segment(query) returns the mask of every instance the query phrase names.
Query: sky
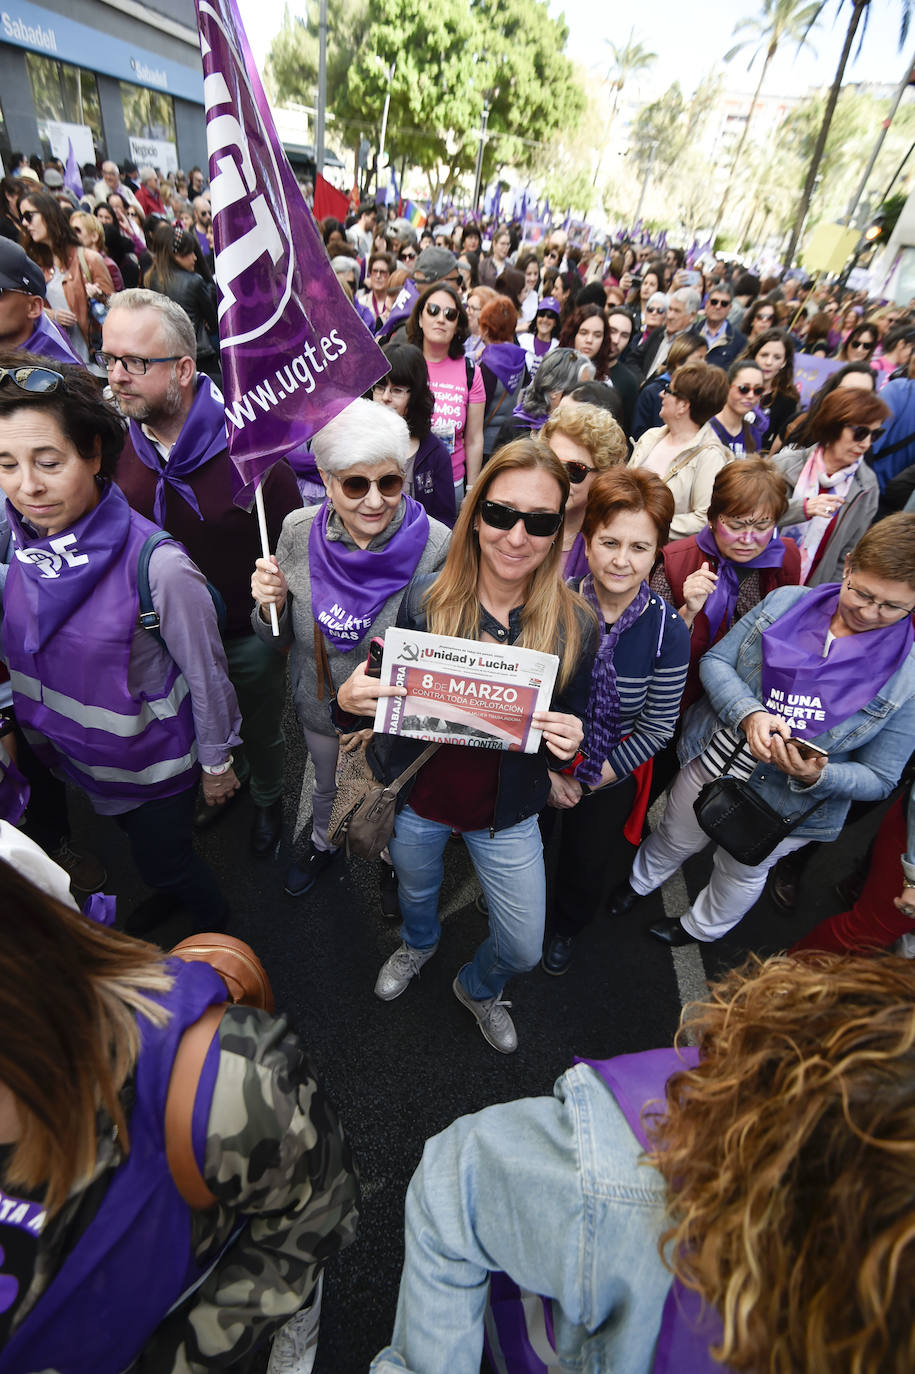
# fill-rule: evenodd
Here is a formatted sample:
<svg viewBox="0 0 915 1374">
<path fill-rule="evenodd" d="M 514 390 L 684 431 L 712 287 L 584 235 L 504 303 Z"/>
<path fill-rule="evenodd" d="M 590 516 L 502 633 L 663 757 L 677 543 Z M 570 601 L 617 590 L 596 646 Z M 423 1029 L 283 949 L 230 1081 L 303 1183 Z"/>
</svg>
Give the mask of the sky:
<svg viewBox="0 0 915 1374">
<path fill-rule="evenodd" d="M 626 91 L 630 99 L 649 100 L 659 97 L 675 79 L 689 93 L 708 71 L 723 71 L 726 90 L 754 91 L 759 74 L 758 65 L 747 71 L 749 53 L 724 64 L 723 56 L 735 43 L 732 30 L 742 17 L 759 13 L 759 0 L 734 0 L 727 8 L 727 21 L 721 19 L 721 4 L 686 3 L 682 0 L 655 0 L 650 9 L 652 24 L 634 27 L 634 39 L 659 56 L 657 62 L 640 82 L 638 91 Z M 810 85 L 831 85 L 843 41 L 851 4 L 832 2 L 811 37 L 811 47 L 798 54 L 795 46 L 778 55 L 771 68 L 763 91 L 772 95 L 803 94 Z M 568 55 L 597 74 L 609 67 L 609 41 L 624 46 L 629 36 L 629 25 L 618 26 L 621 10 L 631 15 L 636 6 L 597 6 L 594 0 L 550 0 L 551 14 L 563 14 L 570 33 Z M 915 52 L 915 23 L 903 54 L 898 53 L 899 0 L 871 0 L 869 22 L 860 58 L 849 63 L 845 81 L 883 82 L 895 86 Z M 261 71 L 273 37 L 282 25 L 284 0 L 237 0 L 251 48 Z M 295 0 L 289 6 L 295 12 Z"/>
</svg>

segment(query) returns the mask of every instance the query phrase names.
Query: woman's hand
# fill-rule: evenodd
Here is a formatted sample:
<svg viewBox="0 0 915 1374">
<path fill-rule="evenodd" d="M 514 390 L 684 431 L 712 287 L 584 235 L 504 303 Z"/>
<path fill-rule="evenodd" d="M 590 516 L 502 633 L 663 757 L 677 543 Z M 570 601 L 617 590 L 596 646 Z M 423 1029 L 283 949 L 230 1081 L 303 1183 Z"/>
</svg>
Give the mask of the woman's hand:
<svg viewBox="0 0 915 1374">
<path fill-rule="evenodd" d="M 581 784 L 573 777 L 569 777 L 549 769 L 550 791 L 548 801 L 551 806 L 558 809 L 568 809 L 577 805 L 583 795 Z"/>
<path fill-rule="evenodd" d="M 54 323 L 63 328 L 68 328 L 77 324 L 77 318 L 75 314 L 68 309 L 62 307 L 48 312 Z"/>
<path fill-rule="evenodd" d="M 336 699 L 339 709 L 350 715 L 358 717 L 374 715 L 379 698 L 393 696 L 407 696 L 407 688 L 381 684 L 377 678 L 371 677 L 366 673 L 364 663 L 360 663 L 359 667 L 339 687 Z"/>
<path fill-rule="evenodd" d="M 708 597 L 714 589 L 718 580 L 718 574 L 712 571 L 708 562 L 703 562 L 700 568 L 689 575 L 683 583 L 684 605 L 681 615 L 690 624 L 702 609 Z"/>
<path fill-rule="evenodd" d="M 84 282 L 84 288 L 88 299 L 105 299 L 105 293 L 101 287 L 95 283 L 91 282 Z"/>
<path fill-rule="evenodd" d="M 240 784 L 234 772 L 234 768 L 230 766 L 225 772 L 215 775 L 202 771 L 202 788 L 205 802 L 208 806 L 223 805 L 239 788 Z"/>
<path fill-rule="evenodd" d="M 775 735 L 786 741 L 790 735 L 790 729 L 784 720 L 765 711 L 758 711 L 750 714 L 739 723 L 746 737 L 748 748 L 755 759 L 766 763 L 774 761 L 772 746 L 772 740 Z"/>
<path fill-rule="evenodd" d="M 903 886 L 900 896 L 893 899 L 893 904 L 898 910 L 911 919 L 915 920 L 915 884 L 911 884 L 907 882 Z"/>
<path fill-rule="evenodd" d="M 822 492 L 805 500 L 803 509 L 805 517 L 809 519 L 814 517 L 831 518 L 837 509 L 843 504 L 842 499 L 837 496 Z"/>
<path fill-rule="evenodd" d="M 341 753 L 348 754 L 357 751 L 363 744 L 367 744 L 374 732 L 370 727 L 344 734 L 339 737 L 339 747 Z"/>
<path fill-rule="evenodd" d="M 283 611 L 288 594 L 288 586 L 285 576 L 279 568 L 276 557 L 270 554 L 269 558 L 260 558 L 256 560 L 255 571 L 252 575 L 251 584 L 252 597 L 261 609 L 261 618 L 265 621 L 269 621 L 269 610 L 266 615 L 263 611 L 273 604 L 279 614 Z"/>
<path fill-rule="evenodd" d="M 544 742 L 558 758 L 572 758 L 580 748 L 584 735 L 582 723 L 578 717 L 565 713 L 550 711 L 536 711 L 531 718 L 534 727 L 542 730 Z"/>
<path fill-rule="evenodd" d="M 778 735 L 773 735 L 771 742 L 771 761 L 784 773 L 808 785 L 816 783 L 828 762 L 827 755 L 815 755 L 806 760 L 795 745 L 788 742 Z"/>
<path fill-rule="evenodd" d="M 632 286 L 632 274 L 627 271 L 622 274 L 619 284 L 624 293 L 628 294 Z"/>
</svg>

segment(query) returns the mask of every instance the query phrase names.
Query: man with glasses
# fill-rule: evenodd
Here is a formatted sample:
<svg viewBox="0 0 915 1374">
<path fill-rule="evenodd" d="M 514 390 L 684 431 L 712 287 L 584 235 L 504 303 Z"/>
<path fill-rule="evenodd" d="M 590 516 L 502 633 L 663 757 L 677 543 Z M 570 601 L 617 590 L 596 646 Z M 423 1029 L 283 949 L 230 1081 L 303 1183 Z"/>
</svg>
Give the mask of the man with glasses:
<svg viewBox="0 0 915 1374">
<path fill-rule="evenodd" d="M 634 359 L 641 367 L 644 378 L 649 378 L 663 371 L 672 342 L 680 334 L 691 330 L 700 304 L 699 292 L 689 287 L 684 287 L 674 291 L 669 297 L 667 314 L 664 327 L 660 327 L 651 334 L 643 348 L 634 355 Z"/>
<path fill-rule="evenodd" d="M 712 286 L 707 297 L 704 316 L 696 325 L 693 332 L 705 341 L 708 347 L 706 359 L 707 364 L 719 367 L 726 371 L 744 348 L 747 341 L 745 335 L 730 322 L 728 316 L 732 307 L 733 295 L 730 287 L 720 283 Z"/>
<path fill-rule="evenodd" d="M 0 348 L 5 352 L 16 348 L 54 361 L 83 365 L 70 346 L 64 334 L 50 319 L 44 308 L 46 285 L 43 273 L 18 244 L 6 239 L 0 239 Z"/>
<path fill-rule="evenodd" d="M 211 261 L 214 246 L 211 203 L 209 195 L 202 195 L 195 198 L 192 203 L 195 219 L 194 228 L 201 250 L 206 260 Z"/>
<path fill-rule="evenodd" d="M 103 329 L 103 350 L 98 356 L 119 409 L 129 422 L 126 442 L 116 470 L 116 480 L 132 507 L 177 538 L 226 602 L 226 619 L 222 634 L 231 678 L 241 708 L 243 751 L 236 751 L 235 770 L 242 784 L 249 778 L 254 811 L 250 847 L 258 858 L 273 852 L 281 834 L 284 748 L 281 724 L 285 694 L 285 657 L 255 636 L 250 623 L 250 570 L 261 552 L 255 517 L 234 505 L 231 463 L 227 451 L 223 400 L 205 375 L 196 372 L 194 328 L 181 306 L 159 293 L 137 289 L 112 295 Z M 271 548 L 276 546 L 284 517 L 301 503 L 295 478 L 286 461 L 278 462 L 264 481 L 263 491 Z M 198 808 L 197 826 L 207 825 L 224 814 L 225 807 Z"/>
</svg>

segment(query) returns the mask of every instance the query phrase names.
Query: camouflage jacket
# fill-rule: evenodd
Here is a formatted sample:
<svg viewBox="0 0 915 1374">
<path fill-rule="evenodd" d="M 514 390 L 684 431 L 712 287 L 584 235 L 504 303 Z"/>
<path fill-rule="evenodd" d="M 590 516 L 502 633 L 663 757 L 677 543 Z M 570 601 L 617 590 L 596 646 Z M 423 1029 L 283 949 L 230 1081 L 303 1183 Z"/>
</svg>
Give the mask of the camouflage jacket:
<svg viewBox="0 0 915 1374">
<path fill-rule="evenodd" d="M 208 1122 L 203 1176 L 219 1205 L 191 1215 L 193 1251 L 198 1259 L 226 1247 L 214 1268 L 186 1302 L 165 1317 L 140 1356 L 130 1365 L 130 1374 L 206 1374 L 216 1368 L 243 1374 L 252 1368 L 254 1352 L 306 1302 L 326 1261 L 354 1240 L 357 1219 L 358 1185 L 352 1157 L 337 1117 L 298 1038 L 287 1029 L 286 1018 L 241 1006 L 228 1009 L 220 1025 L 220 1058 Z M 68 1201 L 42 1231 L 34 1278 L 17 1321 L 49 1285 L 62 1258 L 92 1219 L 121 1155 L 111 1141 L 110 1129 L 102 1130 L 100 1157 L 94 1178 Z"/>
</svg>

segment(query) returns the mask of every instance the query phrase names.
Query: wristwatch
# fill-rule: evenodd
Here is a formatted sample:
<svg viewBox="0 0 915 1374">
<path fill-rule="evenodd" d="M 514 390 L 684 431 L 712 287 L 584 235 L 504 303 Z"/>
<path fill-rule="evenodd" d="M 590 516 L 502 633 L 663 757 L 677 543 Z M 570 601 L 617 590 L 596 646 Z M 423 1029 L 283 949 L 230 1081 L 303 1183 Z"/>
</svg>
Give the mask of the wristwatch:
<svg viewBox="0 0 915 1374">
<path fill-rule="evenodd" d="M 226 773 L 232 766 L 234 756 L 230 755 L 227 761 L 219 765 L 201 765 L 204 772 L 211 776 L 220 776 Z"/>
</svg>

